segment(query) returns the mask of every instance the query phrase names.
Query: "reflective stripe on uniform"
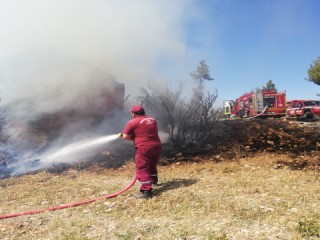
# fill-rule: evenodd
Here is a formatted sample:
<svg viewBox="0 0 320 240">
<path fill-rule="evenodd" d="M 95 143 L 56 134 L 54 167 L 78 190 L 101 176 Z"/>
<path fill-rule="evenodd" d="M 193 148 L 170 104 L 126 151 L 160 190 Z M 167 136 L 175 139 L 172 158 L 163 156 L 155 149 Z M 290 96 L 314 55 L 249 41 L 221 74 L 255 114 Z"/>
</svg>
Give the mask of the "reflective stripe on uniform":
<svg viewBox="0 0 320 240">
<path fill-rule="evenodd" d="M 143 185 L 151 184 L 151 181 L 144 181 L 146 182 L 141 182 L 142 186 Z"/>
</svg>

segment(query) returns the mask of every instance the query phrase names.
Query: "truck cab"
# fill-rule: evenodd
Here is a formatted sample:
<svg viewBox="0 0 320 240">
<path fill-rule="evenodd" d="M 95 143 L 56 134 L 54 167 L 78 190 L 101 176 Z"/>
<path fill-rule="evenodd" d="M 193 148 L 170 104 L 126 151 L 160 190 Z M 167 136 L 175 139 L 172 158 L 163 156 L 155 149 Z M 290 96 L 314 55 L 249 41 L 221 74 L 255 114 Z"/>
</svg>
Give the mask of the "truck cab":
<svg viewBox="0 0 320 240">
<path fill-rule="evenodd" d="M 233 114 L 234 106 L 234 101 L 232 100 L 224 100 L 223 102 L 224 114 L 226 118 L 231 118 L 229 117 Z"/>
</svg>

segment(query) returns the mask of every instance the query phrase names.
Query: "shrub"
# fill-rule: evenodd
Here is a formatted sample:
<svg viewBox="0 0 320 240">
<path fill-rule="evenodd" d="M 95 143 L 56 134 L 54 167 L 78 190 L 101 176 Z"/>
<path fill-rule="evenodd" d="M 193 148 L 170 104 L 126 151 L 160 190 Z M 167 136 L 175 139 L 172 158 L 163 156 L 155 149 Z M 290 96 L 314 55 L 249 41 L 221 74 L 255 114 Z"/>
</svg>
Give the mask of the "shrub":
<svg viewBox="0 0 320 240">
<path fill-rule="evenodd" d="M 190 98 L 183 97 L 181 88 L 175 90 L 168 88 L 163 90 L 155 89 L 148 90 L 144 88 L 140 90 L 140 94 L 137 98 L 138 100 L 146 109 L 147 114 L 154 116 L 159 121 L 159 130 L 161 130 L 168 134 L 169 139 L 174 146 L 176 148 L 180 150 L 188 148 L 202 148 L 206 145 L 207 141 L 212 135 L 219 111 L 213 108 L 215 102 L 217 97 L 217 93 L 209 93 L 205 94 L 199 91 Z"/>
</svg>

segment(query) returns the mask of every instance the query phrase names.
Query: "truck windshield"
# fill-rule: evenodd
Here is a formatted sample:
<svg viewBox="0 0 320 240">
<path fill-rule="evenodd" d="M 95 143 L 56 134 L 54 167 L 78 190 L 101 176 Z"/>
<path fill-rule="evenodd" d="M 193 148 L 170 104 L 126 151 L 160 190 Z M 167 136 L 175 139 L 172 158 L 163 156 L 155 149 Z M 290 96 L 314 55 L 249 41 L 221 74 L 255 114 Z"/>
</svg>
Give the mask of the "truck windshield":
<svg viewBox="0 0 320 240">
<path fill-rule="evenodd" d="M 305 104 L 305 106 L 314 106 L 319 105 L 319 102 L 315 101 L 306 101 Z"/>
<path fill-rule="evenodd" d="M 313 105 L 312 102 L 308 101 L 304 102 L 304 105 L 307 106 L 312 106 Z"/>
</svg>

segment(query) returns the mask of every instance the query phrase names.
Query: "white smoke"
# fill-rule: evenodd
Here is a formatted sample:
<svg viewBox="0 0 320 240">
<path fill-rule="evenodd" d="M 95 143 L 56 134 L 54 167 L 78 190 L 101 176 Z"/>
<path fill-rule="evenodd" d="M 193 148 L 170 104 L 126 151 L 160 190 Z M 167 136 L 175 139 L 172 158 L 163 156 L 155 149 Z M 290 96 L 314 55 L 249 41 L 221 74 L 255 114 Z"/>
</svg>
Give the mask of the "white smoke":
<svg viewBox="0 0 320 240">
<path fill-rule="evenodd" d="M 9 58 L 2 62 L 0 66 L 0 70 L 2 74 L 1 83 L 2 83 L 1 94 L 4 103 L 8 102 L 18 108 L 15 114 L 25 115 L 36 115 L 42 112 L 49 112 L 56 111 L 67 106 L 80 107 L 86 105 L 92 96 L 98 96 L 101 88 L 109 85 L 111 88 L 116 78 L 100 69 L 76 58 L 63 53 L 50 50 L 41 50 L 37 49 L 37 51 L 28 52 L 18 58 Z M 100 101 L 96 97 L 94 101 Z"/>
<path fill-rule="evenodd" d="M 25 123 L 36 120 L 44 114 L 51 113 L 65 109 L 81 109 L 94 111 L 91 106 L 100 106 L 99 95 L 101 88 L 109 85 L 111 90 L 114 83 L 124 83 L 125 89 L 125 96 L 130 96 L 129 101 L 134 102 L 134 97 L 140 88 L 145 86 L 150 79 L 156 79 L 159 85 L 163 76 L 158 75 L 159 62 L 173 63 L 175 60 L 184 58 L 187 49 L 182 39 L 183 31 L 183 26 L 188 16 L 192 15 L 193 0 L 161 1 L 140 0 L 136 1 L 110 0 L 105 1 L 95 0 L 90 1 L 80 0 L 72 0 L 68 1 L 58 0 L 4 1 L 0 0 L 0 30 L 1 34 L 0 43 L 0 90 L 1 106 L 8 106 L 8 124 L 18 126 L 20 121 Z M 84 119 L 61 130 L 60 137 L 52 142 L 54 149 L 64 146 L 74 139 L 99 136 L 122 130 L 119 126 L 123 120 L 122 114 L 115 113 L 120 120 L 113 119 L 100 122 L 98 126 L 92 126 Z M 42 148 L 40 139 L 37 151 Z M 44 149 L 46 153 L 53 149 Z"/>
<path fill-rule="evenodd" d="M 82 72 L 79 62 L 96 67 L 101 70 L 116 77 L 119 81 L 125 83 L 128 94 L 137 91 L 148 79 L 156 77 L 155 69 L 158 59 L 167 58 L 168 62 L 171 58 L 181 57 L 185 52 L 184 43 L 181 39 L 181 28 L 183 21 L 183 13 L 190 5 L 190 1 L 123 1 L 119 0 L 97 1 L 72 0 L 68 1 L 58 0 L 35 0 L 24 2 L 14 0 L 12 1 L 0 1 L 0 31 L 2 36 L 0 40 L 0 61 L 1 65 L 0 80 L 1 85 L 0 93 L 3 103 L 14 101 L 20 98 L 37 96 L 44 92 L 48 94 L 48 88 L 53 93 L 48 95 L 62 96 L 70 95 L 77 92 L 77 88 L 84 87 L 82 81 L 86 81 L 89 77 L 86 72 Z M 73 72 L 64 71 L 69 68 L 73 69 Z M 73 66 L 76 59 L 78 66 Z M 63 57 L 64 61 L 60 62 Z"/>
</svg>

